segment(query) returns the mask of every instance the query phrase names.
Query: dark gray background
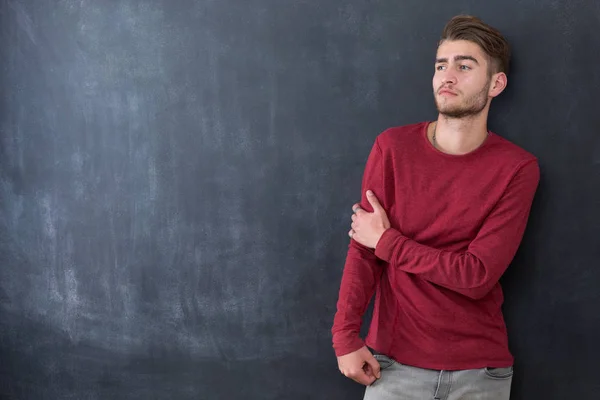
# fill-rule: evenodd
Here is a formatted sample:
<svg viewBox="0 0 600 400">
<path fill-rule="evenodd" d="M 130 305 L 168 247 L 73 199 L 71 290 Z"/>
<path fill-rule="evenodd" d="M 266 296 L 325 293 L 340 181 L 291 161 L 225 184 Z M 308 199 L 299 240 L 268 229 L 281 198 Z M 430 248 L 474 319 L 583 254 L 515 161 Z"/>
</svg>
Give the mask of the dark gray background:
<svg viewBox="0 0 600 400">
<path fill-rule="evenodd" d="M 511 348 L 516 357 L 512 399 L 590 399 L 600 391 L 597 366 L 600 350 L 599 230 L 600 154 L 598 92 L 600 85 L 600 1 L 360 1 L 209 0 L 201 1 L 0 0 L 0 397 L 4 399 L 361 399 L 362 388 L 338 373 L 330 332 L 348 241 L 351 205 L 358 200 L 363 167 L 374 139 L 384 128 L 436 118 L 431 88 L 436 42 L 447 19 L 458 13 L 473 13 L 501 30 L 512 44 L 514 55 L 508 88 L 492 105 L 490 129 L 539 156 L 542 177 L 523 245 L 503 280 Z"/>
</svg>

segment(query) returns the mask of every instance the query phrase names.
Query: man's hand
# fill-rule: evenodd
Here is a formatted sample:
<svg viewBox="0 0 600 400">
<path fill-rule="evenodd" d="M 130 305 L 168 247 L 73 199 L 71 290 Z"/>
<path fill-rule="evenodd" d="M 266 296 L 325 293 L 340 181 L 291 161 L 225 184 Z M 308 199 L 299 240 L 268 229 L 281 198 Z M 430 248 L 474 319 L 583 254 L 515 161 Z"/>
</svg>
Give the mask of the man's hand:
<svg viewBox="0 0 600 400">
<path fill-rule="evenodd" d="M 337 357 L 339 370 L 347 377 L 352 379 L 355 381 L 364 385 L 369 385 L 376 381 L 375 380 L 380 378 L 380 366 L 377 360 L 373 356 L 366 346 L 363 346 L 362 348 L 346 355 Z"/>
<path fill-rule="evenodd" d="M 372 191 L 368 189 L 367 194 L 367 199 L 373 208 L 374 212 L 370 213 L 362 209 L 358 203 L 354 204 L 352 207 L 354 214 L 352 218 L 353 223 L 351 225 L 352 229 L 348 233 L 350 237 L 368 248 L 375 248 L 379 240 L 383 234 L 390 226 L 389 220 L 385 211 Z"/>
</svg>

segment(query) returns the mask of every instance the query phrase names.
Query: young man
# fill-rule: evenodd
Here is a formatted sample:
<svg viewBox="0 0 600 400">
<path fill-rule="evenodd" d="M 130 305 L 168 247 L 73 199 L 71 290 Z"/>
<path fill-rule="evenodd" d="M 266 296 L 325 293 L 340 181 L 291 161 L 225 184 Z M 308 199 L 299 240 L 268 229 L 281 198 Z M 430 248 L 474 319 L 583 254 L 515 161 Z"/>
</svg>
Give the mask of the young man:
<svg viewBox="0 0 600 400">
<path fill-rule="evenodd" d="M 433 80 L 434 99 L 439 113 L 437 121 L 388 129 L 377 137 L 366 164 L 362 185 L 362 201 L 353 206 L 351 237 L 332 332 L 339 368 L 343 374 L 367 386 L 364 398 L 370 400 L 415 399 L 466 400 L 470 399 L 509 400 L 513 369 L 513 358 L 508 347 L 507 333 L 501 309 L 503 294 L 498 281 L 513 258 L 521 241 L 539 179 L 537 157 L 486 129 L 490 102 L 506 88 L 509 57 L 509 45 L 498 31 L 473 16 L 458 16 L 449 21 L 444 29 L 437 52 Z M 372 321 L 365 345 L 359 336 L 361 319 L 374 292 L 376 296 Z"/>
</svg>

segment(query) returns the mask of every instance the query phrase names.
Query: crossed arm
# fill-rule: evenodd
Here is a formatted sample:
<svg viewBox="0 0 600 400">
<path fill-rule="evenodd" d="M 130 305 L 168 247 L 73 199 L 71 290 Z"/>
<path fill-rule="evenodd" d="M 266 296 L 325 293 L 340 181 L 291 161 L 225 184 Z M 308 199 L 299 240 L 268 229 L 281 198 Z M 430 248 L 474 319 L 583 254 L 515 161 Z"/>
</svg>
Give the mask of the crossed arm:
<svg viewBox="0 0 600 400">
<path fill-rule="evenodd" d="M 482 298 L 492 289 L 506 269 L 515 255 L 524 233 L 531 205 L 539 180 L 539 169 L 537 163 L 532 161 L 521 167 L 490 214 L 485 220 L 476 237 L 470 244 L 467 250 L 462 252 L 445 251 L 420 244 L 391 227 L 385 211 L 374 194 L 367 192 L 367 200 L 373 208 L 372 214 L 364 210 L 357 204 L 353 205 L 352 226 L 349 235 L 363 246 L 373 249 L 376 257 L 387 262 L 392 266 L 474 299 Z"/>
</svg>

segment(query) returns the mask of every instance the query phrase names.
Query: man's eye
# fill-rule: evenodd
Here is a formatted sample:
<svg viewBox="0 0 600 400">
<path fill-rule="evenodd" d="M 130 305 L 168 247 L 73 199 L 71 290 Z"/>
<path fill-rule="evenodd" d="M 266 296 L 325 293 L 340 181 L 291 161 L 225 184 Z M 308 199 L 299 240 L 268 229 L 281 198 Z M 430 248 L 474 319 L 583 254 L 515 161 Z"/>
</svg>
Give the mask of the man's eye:
<svg viewBox="0 0 600 400">
<path fill-rule="evenodd" d="M 464 70 L 470 70 L 471 68 L 469 66 L 465 65 L 461 65 L 460 68 Z"/>
<path fill-rule="evenodd" d="M 439 65 L 437 67 L 436 65 L 436 70 L 441 71 L 444 67 L 445 66 Z"/>
</svg>

